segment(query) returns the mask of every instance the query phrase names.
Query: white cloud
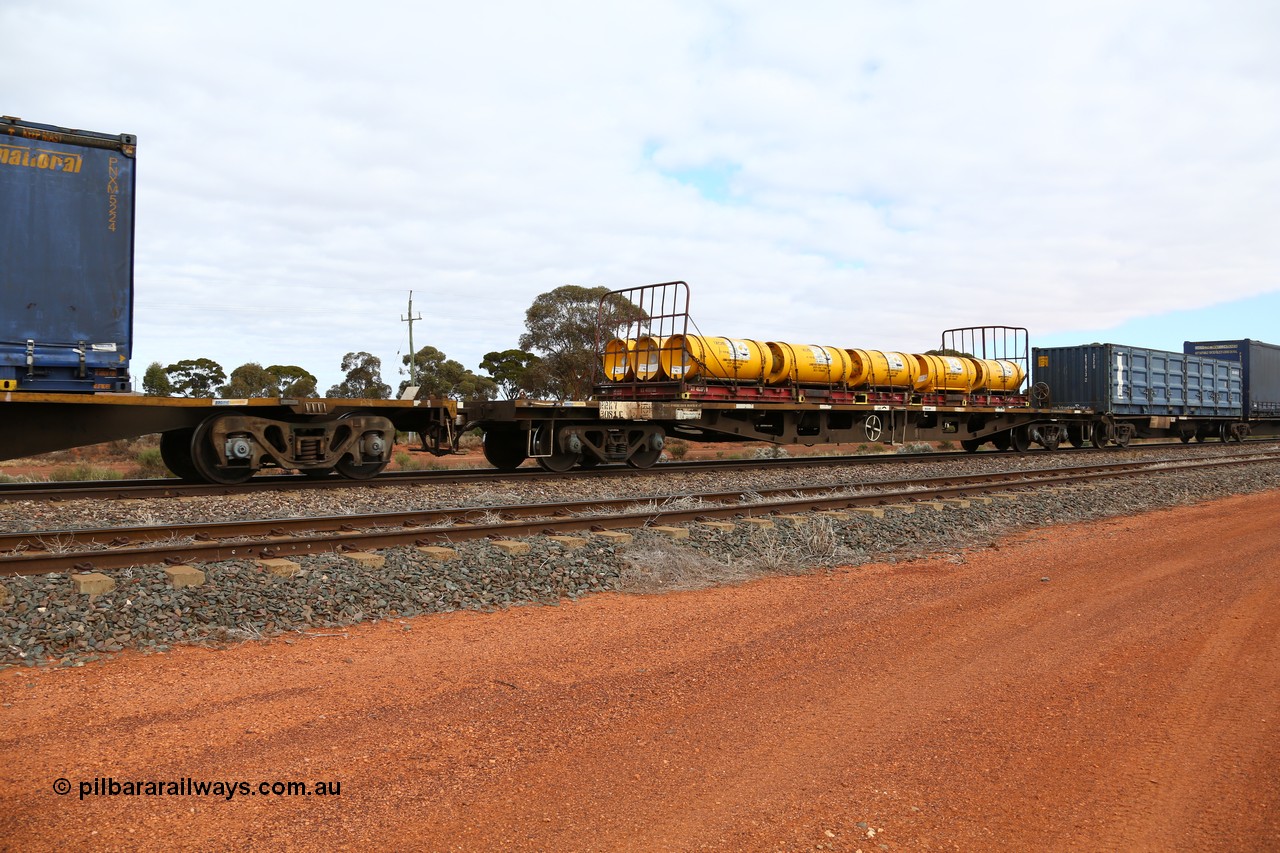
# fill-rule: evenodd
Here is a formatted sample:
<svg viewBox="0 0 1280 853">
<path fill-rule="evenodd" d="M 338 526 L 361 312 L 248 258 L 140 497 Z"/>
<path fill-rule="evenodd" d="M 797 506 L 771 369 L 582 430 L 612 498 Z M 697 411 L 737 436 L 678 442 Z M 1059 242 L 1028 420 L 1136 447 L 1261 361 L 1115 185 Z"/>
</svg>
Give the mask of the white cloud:
<svg viewBox="0 0 1280 853">
<path fill-rule="evenodd" d="M 37 121 L 139 135 L 137 360 L 211 356 L 229 370 L 246 360 L 302 364 L 332 385 L 344 352 L 363 349 L 382 357 L 389 382 L 408 339 L 402 315 L 410 288 L 424 319 L 414 335 L 474 369 L 485 351 L 513 346 L 532 298 L 565 282 L 617 286 L 684 278 L 692 284 L 694 318 L 709 333 L 892 348 L 931 347 L 944 327 L 983 322 L 1022 324 L 1042 333 L 1115 324 L 1129 318 L 1278 290 L 1276 226 L 1280 221 L 1280 13 L 1269 3 L 845 3 L 445 4 L 227 3 L 206 7 L 140 2 L 6 3 L 0 14 L 11 69 L 4 112 Z M 728 173 L 728 198 L 716 202 L 672 177 L 711 167 Z"/>
</svg>

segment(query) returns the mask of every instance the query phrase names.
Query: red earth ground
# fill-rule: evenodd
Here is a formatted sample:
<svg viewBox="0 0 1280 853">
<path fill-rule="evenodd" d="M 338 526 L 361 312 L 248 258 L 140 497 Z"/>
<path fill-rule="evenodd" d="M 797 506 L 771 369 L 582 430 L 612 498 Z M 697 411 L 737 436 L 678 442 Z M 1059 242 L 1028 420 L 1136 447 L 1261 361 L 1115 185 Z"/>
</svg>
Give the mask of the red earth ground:
<svg viewBox="0 0 1280 853">
<path fill-rule="evenodd" d="M 151 656 L 128 654 L 88 667 L 0 671 L 0 844 L 9 849 L 283 849 L 566 850 L 1277 850 L 1280 841 L 1280 491 L 1123 518 L 1038 530 L 960 555 L 757 580 L 740 586 L 647 596 L 606 594 L 563 605 L 401 619 L 213 650 L 189 647 Z M 340 796 L 84 796 L 80 789 L 107 778 L 123 781 L 339 782 Z"/>
</svg>

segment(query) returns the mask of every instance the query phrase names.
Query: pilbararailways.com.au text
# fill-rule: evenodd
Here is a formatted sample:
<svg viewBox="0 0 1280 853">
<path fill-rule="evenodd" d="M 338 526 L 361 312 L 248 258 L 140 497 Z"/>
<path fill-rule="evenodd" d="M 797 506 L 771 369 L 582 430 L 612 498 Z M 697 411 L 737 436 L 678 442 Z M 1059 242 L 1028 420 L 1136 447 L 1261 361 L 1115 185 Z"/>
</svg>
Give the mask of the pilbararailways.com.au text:
<svg viewBox="0 0 1280 853">
<path fill-rule="evenodd" d="M 268 781 L 254 782 L 235 780 L 197 780 L 187 777 L 175 780 L 134 779 L 118 780 L 113 777 L 97 777 L 91 780 L 81 780 L 77 784 L 79 798 L 124 796 L 137 797 L 218 797 L 229 801 L 236 797 L 265 796 L 285 797 L 308 796 L 341 796 L 341 781 Z M 72 783 L 63 776 L 53 782 L 53 791 L 59 795 L 69 794 L 73 789 Z"/>
</svg>

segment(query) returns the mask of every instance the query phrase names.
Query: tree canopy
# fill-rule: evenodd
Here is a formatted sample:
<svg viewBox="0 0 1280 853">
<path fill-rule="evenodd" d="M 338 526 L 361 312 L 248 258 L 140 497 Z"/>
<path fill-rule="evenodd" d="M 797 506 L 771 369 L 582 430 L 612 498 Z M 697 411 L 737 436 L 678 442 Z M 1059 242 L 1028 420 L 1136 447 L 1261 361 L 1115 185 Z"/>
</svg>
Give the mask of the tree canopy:
<svg viewBox="0 0 1280 853">
<path fill-rule="evenodd" d="M 222 367 L 216 362 L 206 357 L 196 359 L 185 359 L 164 368 L 173 392 L 186 397 L 214 397 L 218 387 L 226 383 L 226 376 Z"/>
<path fill-rule="evenodd" d="M 341 369 L 345 374 L 343 381 L 329 389 L 326 396 L 336 398 L 387 399 L 391 393 L 391 387 L 381 380 L 381 360 L 366 352 L 349 352 L 344 357 L 341 364 Z"/>
<path fill-rule="evenodd" d="M 174 389 L 163 365 L 159 361 L 150 363 L 145 372 L 142 380 L 144 394 L 148 396 L 171 396 Z"/>
<path fill-rule="evenodd" d="M 266 368 L 269 372 L 275 375 L 279 381 L 279 396 L 296 398 L 313 397 L 318 396 L 317 383 L 317 378 L 306 370 L 296 365 L 273 365 Z"/>
<path fill-rule="evenodd" d="M 273 372 L 257 363 L 250 362 L 235 368 L 231 373 L 228 383 L 219 388 L 219 394 L 226 398 L 262 398 L 279 396 L 279 379 Z"/>
<path fill-rule="evenodd" d="M 510 349 L 503 351 L 494 351 L 486 354 L 479 366 L 481 370 L 487 371 L 496 383 L 504 399 L 511 399 L 523 391 L 536 395 L 538 389 L 531 386 L 530 369 L 539 364 L 541 360 L 538 356 L 519 349 Z"/>
<path fill-rule="evenodd" d="M 418 350 L 413 359 L 412 380 L 420 387 L 415 398 L 493 399 L 499 387 L 494 380 L 477 374 L 467 369 L 458 361 L 449 359 L 439 349 L 428 345 Z M 399 392 L 403 393 L 410 383 L 408 378 L 400 384 Z M 410 363 L 410 356 L 404 355 L 401 362 L 407 367 Z"/>
<path fill-rule="evenodd" d="M 598 319 L 604 336 L 611 337 L 628 324 L 645 318 L 644 312 L 621 296 L 608 297 L 609 288 L 565 285 L 537 297 L 526 313 L 526 333 L 519 338 L 520 349 L 541 353 L 541 361 L 526 372 L 525 380 L 536 379 L 542 393 L 561 399 L 581 399 L 589 395 L 597 360 L 596 345 Z M 602 316 L 601 299 L 605 299 Z"/>
</svg>

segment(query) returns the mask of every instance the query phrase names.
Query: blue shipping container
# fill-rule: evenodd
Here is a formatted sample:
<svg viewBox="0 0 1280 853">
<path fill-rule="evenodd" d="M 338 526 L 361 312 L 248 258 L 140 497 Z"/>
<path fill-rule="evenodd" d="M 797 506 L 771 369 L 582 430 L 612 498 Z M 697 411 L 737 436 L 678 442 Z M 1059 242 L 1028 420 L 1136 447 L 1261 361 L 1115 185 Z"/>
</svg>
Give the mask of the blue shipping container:
<svg viewBox="0 0 1280 853">
<path fill-rule="evenodd" d="M 1243 403 L 1248 417 L 1257 418 L 1273 418 L 1280 415 L 1280 346 L 1249 339 L 1244 340 L 1184 342 L 1184 353 L 1239 362 L 1242 366 L 1244 377 Z"/>
<path fill-rule="evenodd" d="M 128 391 L 128 371 L 132 348 L 135 173 L 135 138 L 130 135 L 113 136 L 38 124 L 0 117 L 0 390 L 91 391 Z"/>
<path fill-rule="evenodd" d="M 1206 357 L 1113 344 L 1090 344 L 1072 347 L 1033 348 L 1033 383 L 1045 383 L 1049 390 L 1048 405 L 1056 407 L 1077 407 L 1121 415 L 1242 417 L 1242 384 L 1240 363 Z"/>
</svg>

